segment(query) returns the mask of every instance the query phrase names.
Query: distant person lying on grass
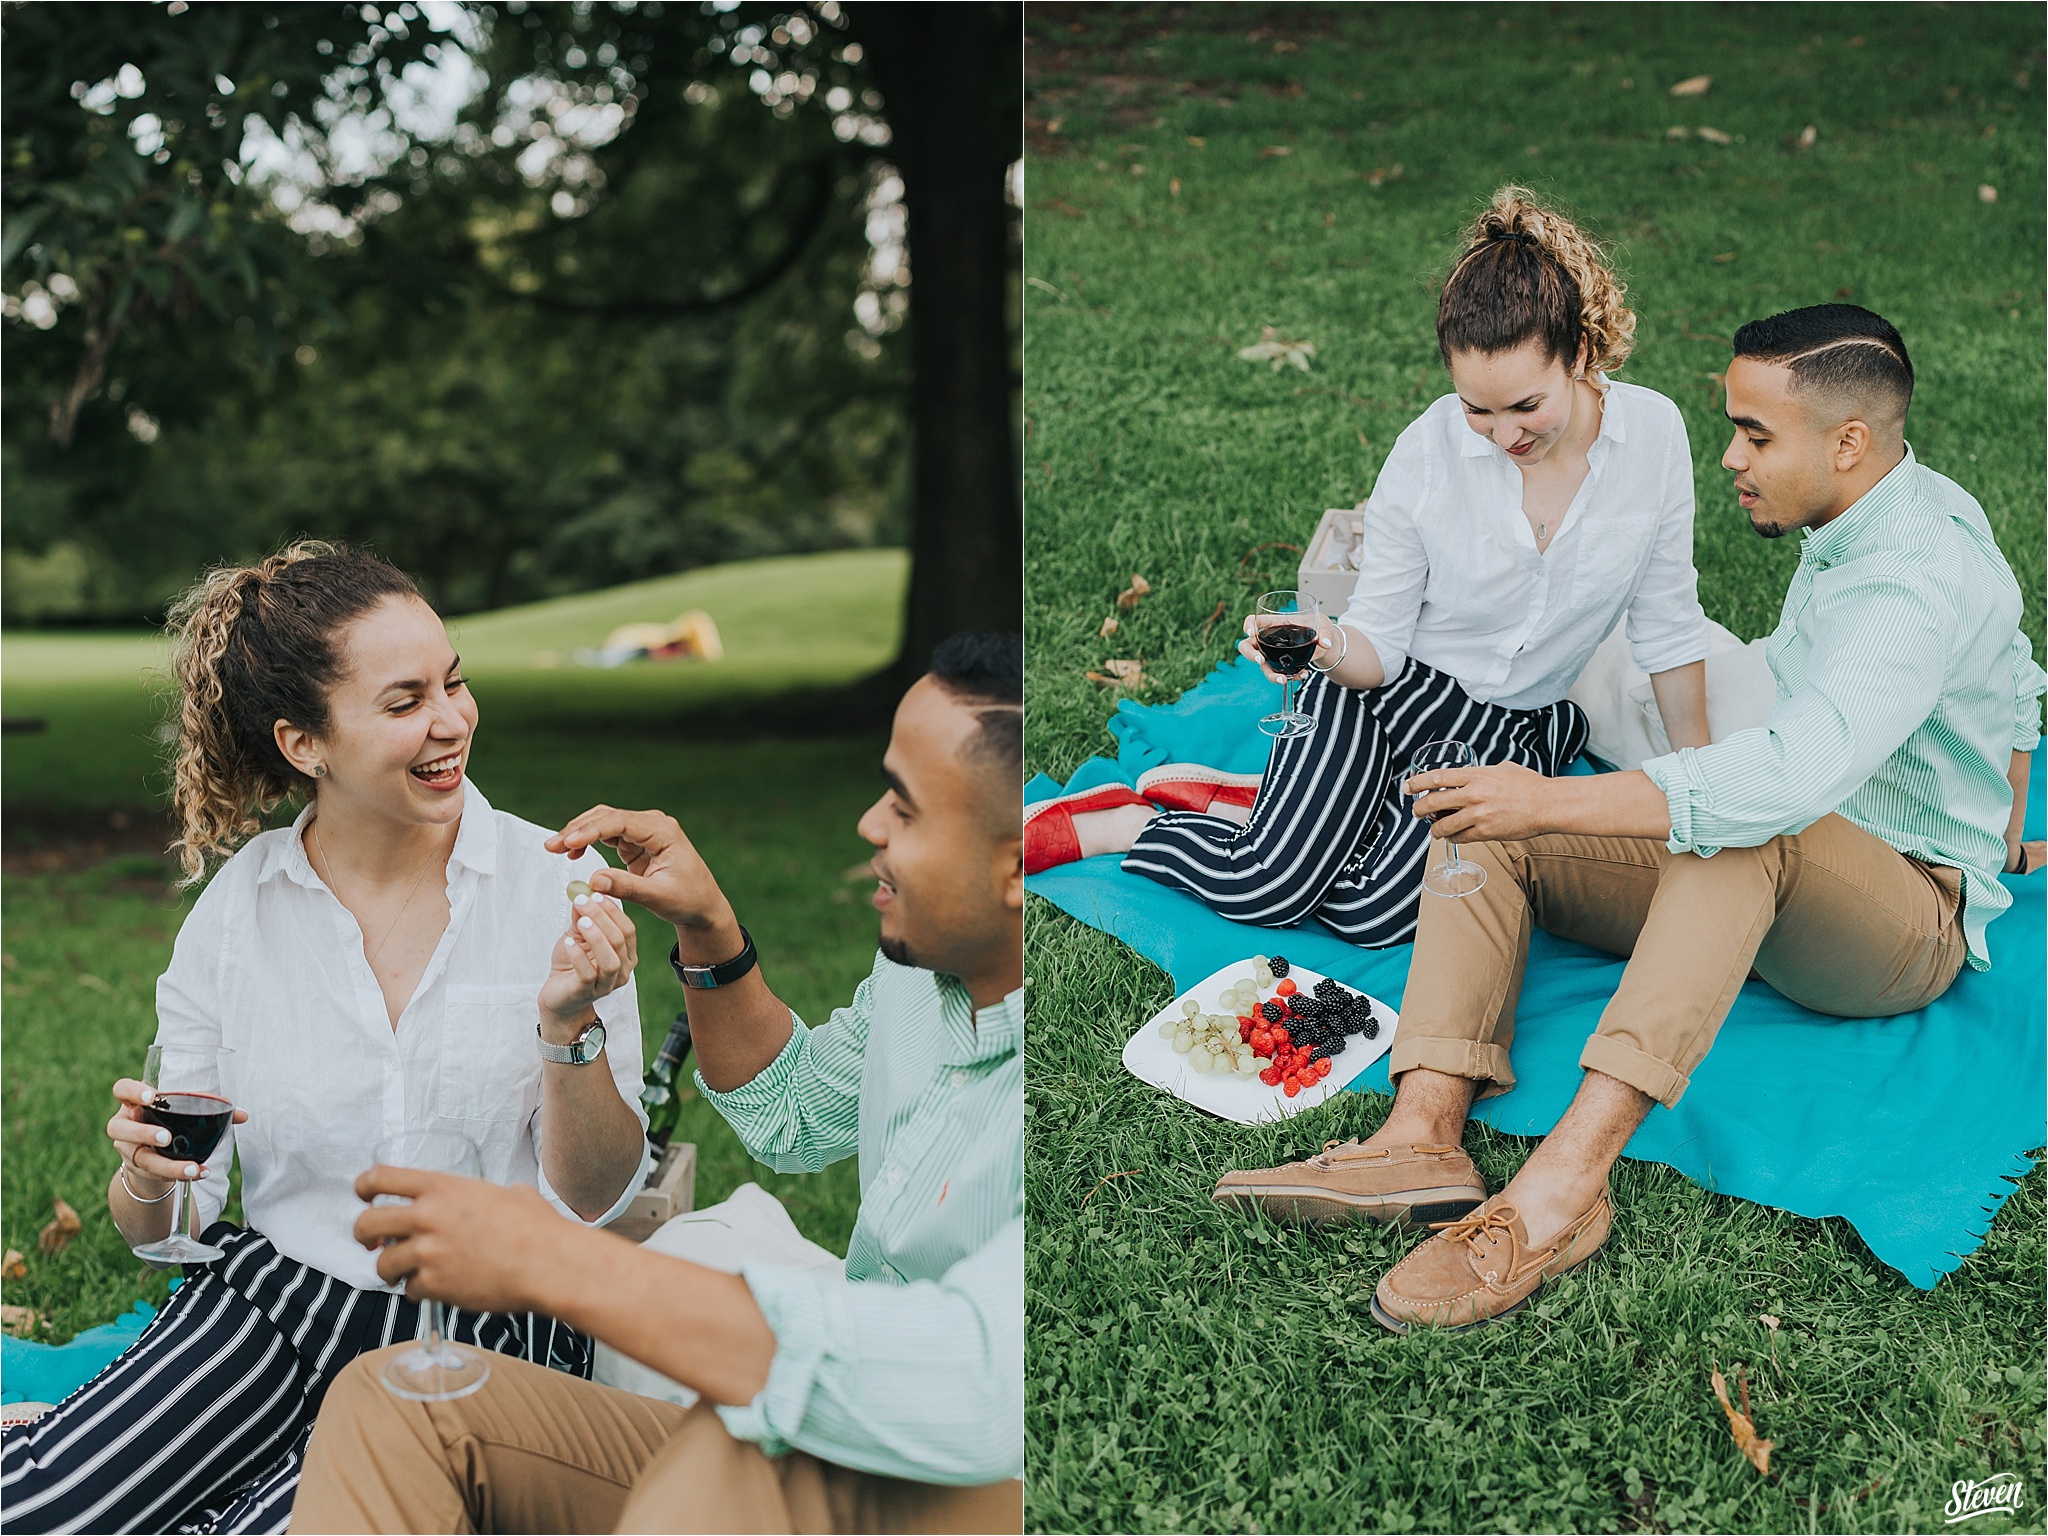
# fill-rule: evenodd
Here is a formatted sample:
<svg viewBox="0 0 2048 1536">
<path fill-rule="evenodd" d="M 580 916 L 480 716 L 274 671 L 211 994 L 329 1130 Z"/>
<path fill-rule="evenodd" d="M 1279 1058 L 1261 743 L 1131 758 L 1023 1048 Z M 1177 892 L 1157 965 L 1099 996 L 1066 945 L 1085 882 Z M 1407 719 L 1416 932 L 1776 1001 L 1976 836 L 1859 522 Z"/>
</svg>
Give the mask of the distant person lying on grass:
<svg viewBox="0 0 2048 1536">
<path fill-rule="evenodd" d="M 882 769 L 888 788 L 858 824 L 875 851 L 881 954 L 851 1004 L 811 1030 L 772 994 L 732 906 L 674 819 L 598 807 L 570 824 L 552 846 L 615 845 L 627 865 L 592 882 L 674 924 L 703 1090 L 756 1157 L 788 1172 L 859 1155 L 863 1198 L 844 1265 L 798 1267 L 739 1201 L 675 1219 L 643 1247 L 565 1223 L 530 1191 L 379 1167 L 358 1181 L 362 1198 L 399 1193 L 413 1203 L 365 1211 L 356 1230 L 385 1277 L 468 1308 L 552 1310 L 648 1371 L 622 1373 L 652 1396 L 508 1364 L 459 1402 L 403 1402 L 381 1389 L 372 1355 L 343 1372 L 321 1413 L 293 1526 L 295 1532 L 1021 1530 L 1023 1290 L 1022 1078 L 1021 643 L 1015 636 L 955 636 L 900 702 Z"/>
<path fill-rule="evenodd" d="M 1358 582 L 1340 623 L 1325 617 L 1299 705 L 1315 728 L 1276 743 L 1262 779 L 1177 763 L 1146 774 L 1134 790 L 1114 785 L 1034 804 L 1027 825 L 1027 870 L 1128 849 L 1122 868 L 1184 890 L 1236 922 L 1285 927 L 1313 917 L 1359 946 L 1389 947 L 1414 937 L 1429 832 L 1409 814 L 1399 787 L 1415 749 L 1444 739 L 1469 744 L 1481 764 L 1513 763 L 1549 776 L 1566 771 L 1587 742 L 1587 718 L 1566 695 L 1602 641 L 1625 616 L 1633 659 L 1650 677 L 1672 743 L 1706 745 L 1705 662 L 1710 640 L 1693 567 L 1693 464 L 1681 412 L 1655 391 L 1607 379 L 1630 353 L 1636 320 L 1597 244 L 1521 188 L 1505 187 L 1473 224 L 1440 294 L 1436 334 L 1453 386 L 1400 435 L 1367 502 Z M 1259 661 L 1248 618 L 1240 652 Z"/>
<path fill-rule="evenodd" d="M 546 831 L 492 808 L 466 776 L 478 713 L 443 625 L 406 575 L 369 554 L 304 542 L 254 566 L 216 570 L 173 608 L 178 705 L 173 801 L 188 884 L 228 853 L 183 924 L 157 994 L 158 1043 L 214 1071 L 207 1085 L 238 1107 L 237 1124 L 203 1167 L 163 1156 L 167 1133 L 139 1117 L 149 1090 L 123 1078 L 108 1132 L 122 1161 L 107 1190 L 111 1216 L 132 1246 L 170 1234 L 173 1181 L 187 1181 L 221 1258 L 197 1267 L 133 1347 L 38 1422 L 5 1431 L 0 1509 L 8 1531 L 284 1531 L 308 1431 L 333 1374 L 363 1351 L 415 1336 L 419 1311 L 353 1239 L 357 1179 L 388 1135 L 451 1128 L 476 1145 L 484 1172 L 582 1226 L 617 1216 L 645 1178 L 634 928 L 615 901 L 586 900 L 574 921 L 564 885 L 606 866 L 594 850 L 549 851 Z M 462 1313 L 454 1338 L 587 1377 L 590 1341 L 529 1308 Z M 576 1040 L 600 1016 L 614 1031 L 596 1066 L 543 1065 L 539 1046 Z M 218 1222 L 238 1155 L 247 1228 Z M 261 832 L 259 817 L 290 797 L 307 802 L 291 828 Z"/>
<path fill-rule="evenodd" d="M 1726 411 L 1736 430 L 1722 459 L 1754 529 L 1769 539 L 1799 529 L 1804 547 L 1768 651 L 1778 699 L 1765 725 L 1648 761 L 1641 771 L 1555 779 L 1512 764 L 1432 772 L 1411 781 L 1436 836 L 1456 838 L 1489 875 L 1466 899 L 1426 899 L 1389 1069 L 1397 1085 L 1393 1110 L 1372 1137 L 1283 1168 L 1225 1175 L 1215 1198 L 1402 1221 L 1424 1206 L 1454 1217 L 1378 1282 L 1373 1315 L 1391 1330 L 1483 1324 L 1519 1308 L 1544 1281 L 1589 1261 L 1610 1233 L 1609 1170 L 1653 1104 L 1677 1104 L 1745 980 L 1754 974 L 1793 1001 L 1828 1015 L 1873 1019 L 1917 1010 L 1942 995 L 1964 965 L 1988 970 L 1987 926 L 2012 901 L 1998 875 L 2039 870 L 2044 847 L 2020 842 L 2044 676 L 2019 625 L 2023 597 L 1975 499 L 1916 460 L 1903 435 L 1914 379 L 1904 341 L 1886 320 L 1859 307 L 1831 303 L 1742 326 L 1726 378 Z M 1459 1144 L 1473 1096 L 1508 1092 L 1515 1005 L 1532 925 L 1631 959 L 1581 1059 L 1585 1078 L 1571 1107 L 1506 1187 L 1491 1198 Z"/>
</svg>

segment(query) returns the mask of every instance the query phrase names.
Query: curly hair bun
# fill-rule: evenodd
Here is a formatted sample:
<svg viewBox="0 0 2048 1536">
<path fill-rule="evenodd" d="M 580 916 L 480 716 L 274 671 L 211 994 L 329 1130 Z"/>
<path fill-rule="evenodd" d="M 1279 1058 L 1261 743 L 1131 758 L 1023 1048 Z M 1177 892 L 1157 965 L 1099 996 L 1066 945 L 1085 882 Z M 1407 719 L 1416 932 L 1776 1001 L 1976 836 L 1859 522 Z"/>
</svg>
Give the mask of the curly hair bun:
<svg viewBox="0 0 2048 1536">
<path fill-rule="evenodd" d="M 1574 365 L 1583 349 L 1589 371 L 1616 372 L 1633 348 L 1636 320 L 1604 248 L 1567 216 L 1542 202 L 1527 188 L 1511 185 L 1500 188 L 1465 231 L 1464 247 L 1445 282 L 1439 301 L 1438 340 L 1446 365 L 1454 352 L 1475 350 L 1491 356 L 1537 339 L 1550 357 Z"/>
</svg>

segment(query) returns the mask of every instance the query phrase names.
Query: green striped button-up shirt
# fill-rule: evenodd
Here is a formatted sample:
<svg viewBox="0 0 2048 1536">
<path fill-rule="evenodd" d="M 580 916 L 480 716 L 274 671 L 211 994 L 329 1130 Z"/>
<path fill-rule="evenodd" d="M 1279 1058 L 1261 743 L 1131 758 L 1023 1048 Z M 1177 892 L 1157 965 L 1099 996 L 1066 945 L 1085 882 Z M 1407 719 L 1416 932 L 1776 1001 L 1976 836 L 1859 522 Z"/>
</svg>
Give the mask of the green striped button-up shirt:
<svg viewBox="0 0 2048 1536">
<path fill-rule="evenodd" d="M 970 1485 L 1021 1476 L 1023 1377 L 1022 989 L 977 1012 L 959 980 L 878 957 L 851 1003 L 815 1029 L 794 1018 L 793 1037 L 770 1065 L 748 1083 L 726 1093 L 696 1082 L 756 1158 L 782 1172 L 813 1171 L 857 1153 L 862 1197 L 842 1275 L 753 1263 L 741 1271 L 778 1341 L 767 1384 L 751 1404 L 718 1409 L 731 1432 L 774 1453 L 794 1447 L 848 1468 L 932 1483 Z"/>
<path fill-rule="evenodd" d="M 1777 700 L 1766 723 L 1706 747 L 1681 750 L 1642 765 L 1670 802 L 1672 851 L 1711 855 L 1723 847 L 1756 846 L 1836 812 L 1908 856 L 1961 870 L 1965 893 L 1964 932 L 1971 966 L 1989 969 L 1985 927 L 2012 899 L 1997 877 L 2007 858 L 2004 836 L 2011 812 L 2010 758 L 2038 744 L 2044 675 L 2019 624 L 2023 597 L 1978 502 L 1955 483 L 1918 463 L 1909 446 L 1901 463 L 1832 522 L 1804 533 L 1803 551 L 1766 653 L 1776 684 Z"/>
</svg>

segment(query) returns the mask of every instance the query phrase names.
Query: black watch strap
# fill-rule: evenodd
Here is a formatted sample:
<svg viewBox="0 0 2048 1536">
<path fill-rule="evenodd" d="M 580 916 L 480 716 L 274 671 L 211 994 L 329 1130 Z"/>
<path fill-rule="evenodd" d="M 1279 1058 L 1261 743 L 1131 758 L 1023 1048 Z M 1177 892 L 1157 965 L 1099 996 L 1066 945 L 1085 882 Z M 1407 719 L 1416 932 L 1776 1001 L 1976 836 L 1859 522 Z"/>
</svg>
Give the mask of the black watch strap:
<svg viewBox="0 0 2048 1536">
<path fill-rule="evenodd" d="M 708 966 L 687 965 L 681 961 L 679 943 L 673 946 L 669 959 L 676 976 L 686 989 L 713 989 L 731 985 L 756 967 L 757 955 L 753 941 L 745 928 L 740 926 L 743 946 L 739 954 L 731 960 Z"/>
</svg>

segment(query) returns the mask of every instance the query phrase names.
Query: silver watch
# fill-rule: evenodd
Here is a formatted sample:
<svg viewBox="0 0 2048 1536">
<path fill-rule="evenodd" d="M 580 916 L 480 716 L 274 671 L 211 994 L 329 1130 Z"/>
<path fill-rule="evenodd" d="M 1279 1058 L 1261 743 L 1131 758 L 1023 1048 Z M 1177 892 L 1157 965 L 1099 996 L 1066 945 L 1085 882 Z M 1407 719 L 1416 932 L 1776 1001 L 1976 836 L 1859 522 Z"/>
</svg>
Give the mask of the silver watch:
<svg viewBox="0 0 2048 1536">
<path fill-rule="evenodd" d="M 539 1038 L 539 1051 L 542 1061 L 557 1064 L 579 1066 L 591 1064 L 602 1053 L 606 1039 L 606 1030 L 601 1020 L 594 1020 L 568 1046 L 553 1045 L 543 1037 Z M 540 1026 L 537 1022 L 536 1033 L 540 1036 Z"/>
</svg>

